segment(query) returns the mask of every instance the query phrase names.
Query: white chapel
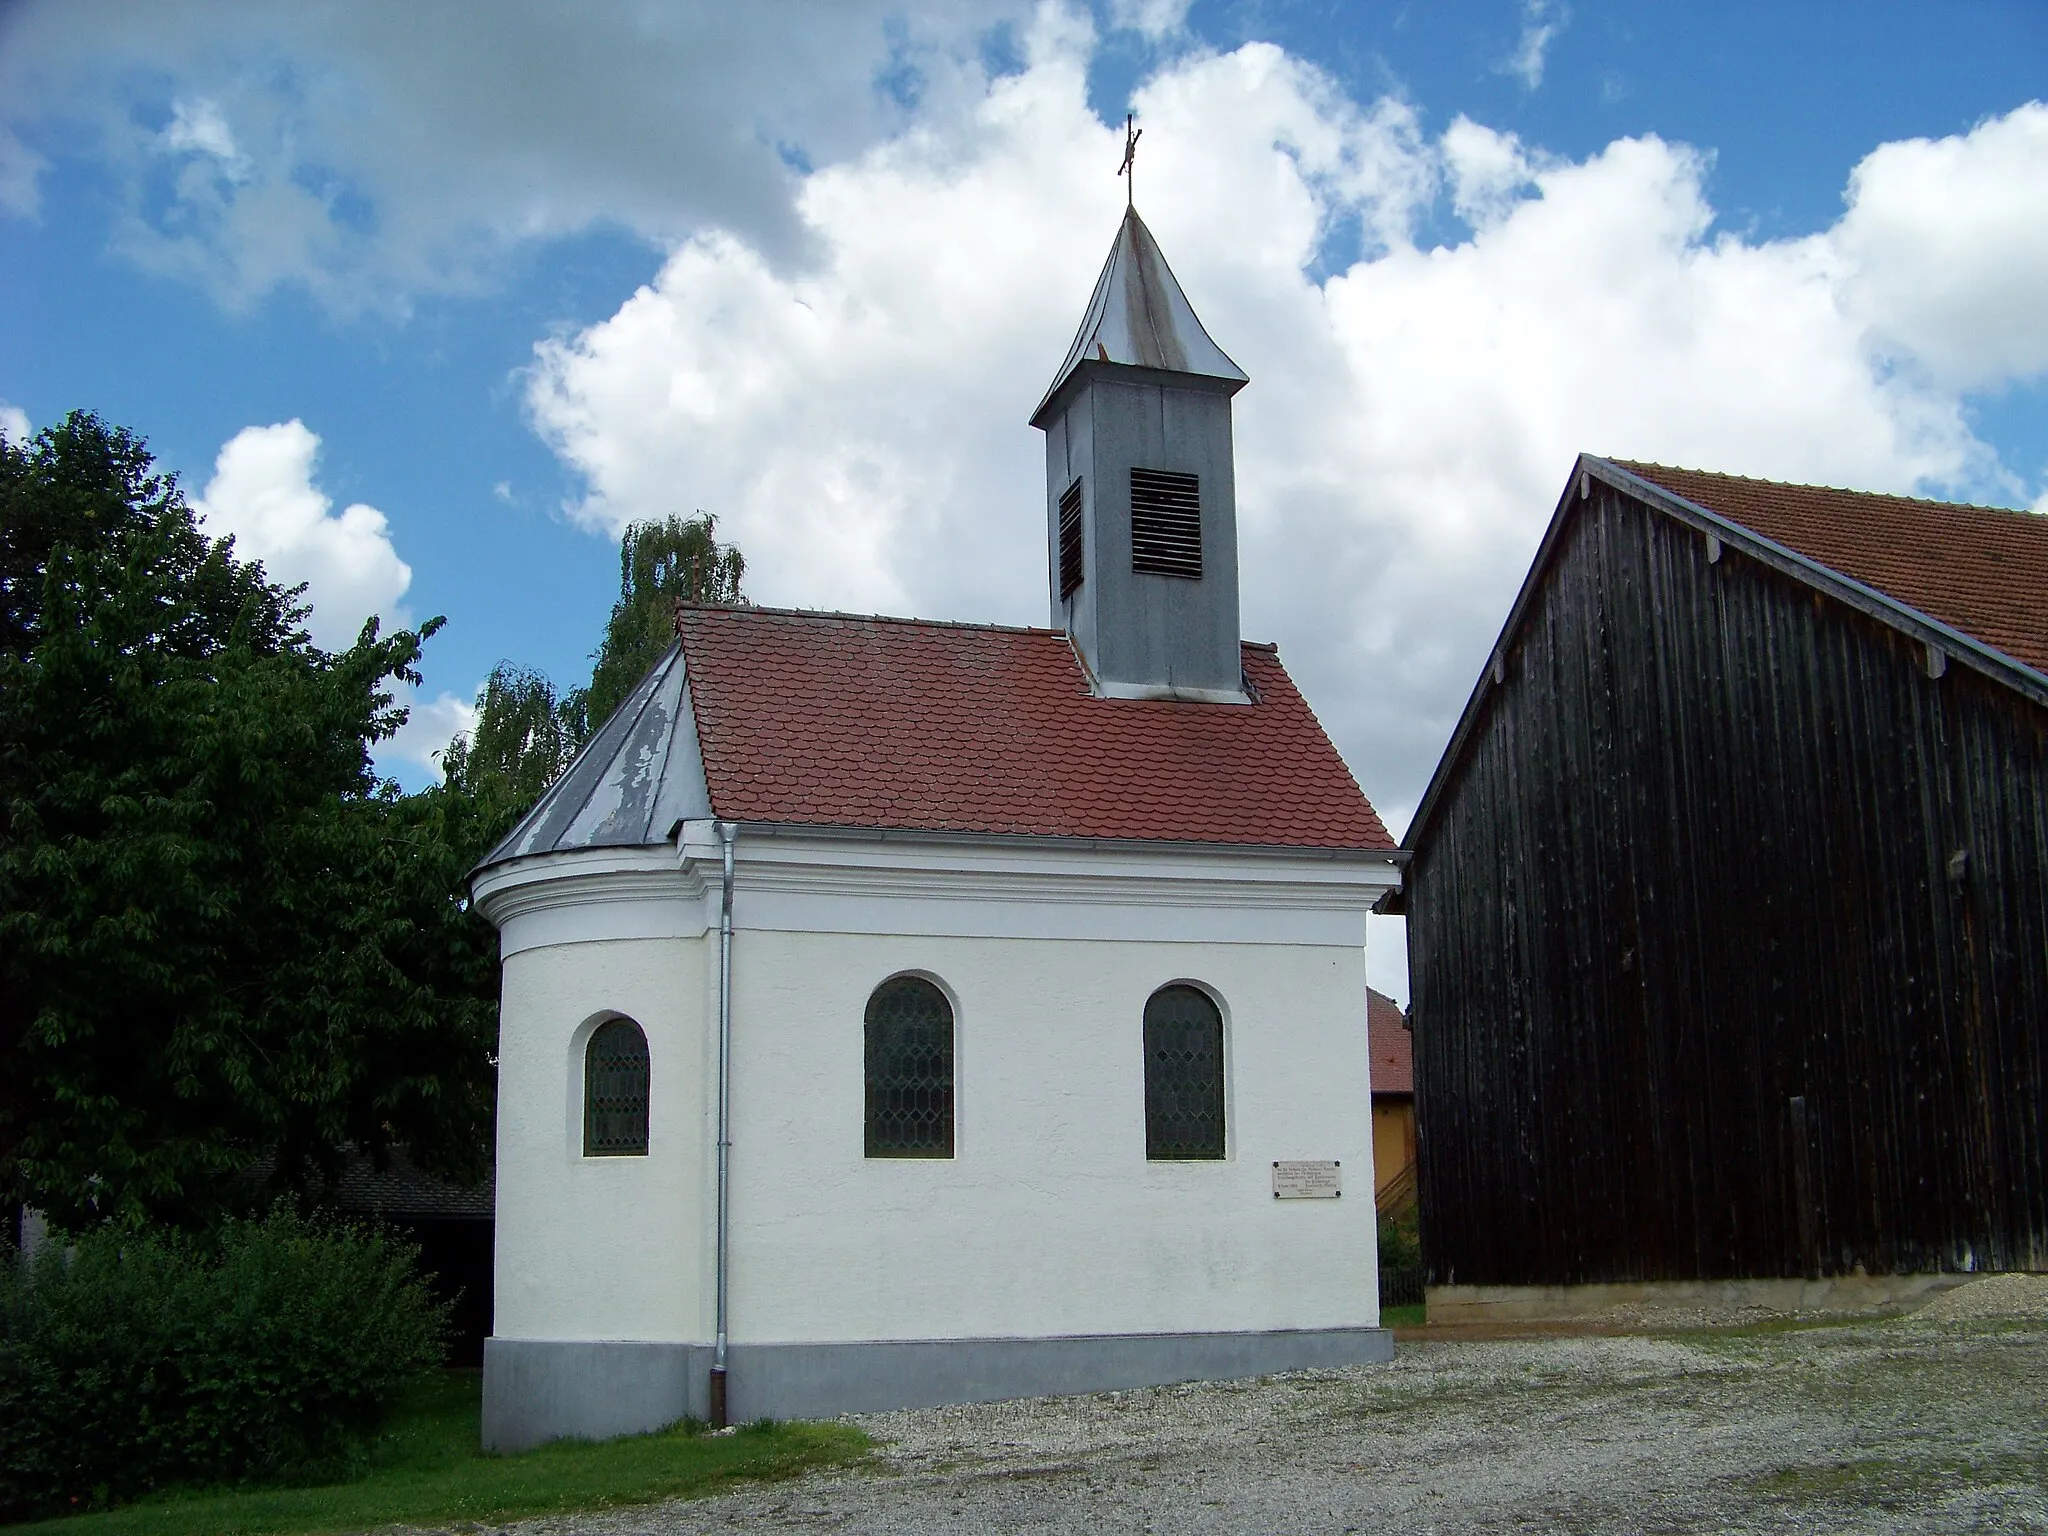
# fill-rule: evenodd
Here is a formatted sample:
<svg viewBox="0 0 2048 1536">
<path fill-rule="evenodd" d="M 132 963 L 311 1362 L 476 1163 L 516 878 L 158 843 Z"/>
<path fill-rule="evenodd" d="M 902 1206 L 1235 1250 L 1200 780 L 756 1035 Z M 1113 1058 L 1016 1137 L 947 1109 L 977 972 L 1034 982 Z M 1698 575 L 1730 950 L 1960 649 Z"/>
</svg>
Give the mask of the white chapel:
<svg viewBox="0 0 2048 1536">
<path fill-rule="evenodd" d="M 687 1415 L 735 1421 L 1137 1386 L 1389 1358 L 1378 1313 L 1364 938 L 1368 908 L 1397 881 L 1394 844 L 1271 647 L 1240 638 L 1231 400 L 1248 379 L 1207 335 L 1135 210 L 1126 215 L 1075 340 L 1031 423 L 1046 434 L 1046 629 L 749 608 L 680 610 L 676 643 L 557 784 L 473 875 L 474 898 L 502 935 L 494 1328 L 486 1347 L 484 1437 L 494 1449 L 649 1430 Z"/>
</svg>

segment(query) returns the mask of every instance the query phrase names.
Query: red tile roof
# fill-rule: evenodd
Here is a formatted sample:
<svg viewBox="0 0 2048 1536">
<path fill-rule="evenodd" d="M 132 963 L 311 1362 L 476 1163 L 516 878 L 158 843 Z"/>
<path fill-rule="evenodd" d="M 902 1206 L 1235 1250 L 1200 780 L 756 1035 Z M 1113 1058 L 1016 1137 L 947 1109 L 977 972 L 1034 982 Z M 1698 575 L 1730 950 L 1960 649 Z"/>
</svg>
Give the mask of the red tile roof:
<svg viewBox="0 0 2048 1536">
<path fill-rule="evenodd" d="M 1934 618 L 2039 672 L 2048 673 L 2048 515 L 1827 488 L 1794 485 L 1616 459 L 1617 466 Z"/>
<path fill-rule="evenodd" d="M 713 810 L 722 818 L 787 824 L 1295 847 L 1390 849 L 1394 842 L 1270 648 L 1246 645 L 1243 666 L 1258 698 L 1251 706 L 1093 697 L 1066 637 L 1059 632 L 762 609 L 683 608 L 677 621 Z"/>
<path fill-rule="evenodd" d="M 1368 1025 L 1371 1093 L 1374 1097 L 1413 1094 L 1412 1036 L 1399 1006 L 1393 999 L 1368 988 Z"/>
</svg>

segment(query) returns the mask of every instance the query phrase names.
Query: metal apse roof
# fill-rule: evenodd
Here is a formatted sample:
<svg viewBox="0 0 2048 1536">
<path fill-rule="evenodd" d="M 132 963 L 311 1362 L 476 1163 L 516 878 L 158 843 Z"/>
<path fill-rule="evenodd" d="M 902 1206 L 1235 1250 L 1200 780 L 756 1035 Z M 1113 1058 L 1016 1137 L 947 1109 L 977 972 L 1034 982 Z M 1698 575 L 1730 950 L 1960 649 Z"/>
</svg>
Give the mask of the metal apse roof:
<svg viewBox="0 0 2048 1536">
<path fill-rule="evenodd" d="M 479 868 L 525 856 L 598 847 L 646 846 L 666 841 L 679 821 L 709 814 L 695 729 L 688 706 L 681 646 L 674 644 L 521 822 L 480 862 Z"/>
</svg>

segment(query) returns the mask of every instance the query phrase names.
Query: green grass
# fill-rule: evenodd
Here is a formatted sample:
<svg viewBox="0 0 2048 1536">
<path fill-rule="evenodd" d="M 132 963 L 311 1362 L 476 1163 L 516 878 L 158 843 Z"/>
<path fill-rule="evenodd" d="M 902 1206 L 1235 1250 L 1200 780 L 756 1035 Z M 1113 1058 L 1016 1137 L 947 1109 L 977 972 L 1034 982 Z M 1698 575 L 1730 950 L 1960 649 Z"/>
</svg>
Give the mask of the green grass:
<svg viewBox="0 0 2048 1536">
<path fill-rule="evenodd" d="M 1652 1333 L 1696 1343 L 1712 1344 L 1716 1341 L 1733 1341 L 1770 1338 L 1783 1335 L 1880 1326 L 1897 1320 L 1899 1314 L 1892 1312 L 1831 1314 L 1800 1314 L 1770 1317 L 1742 1323 L 1643 1330 Z"/>
<path fill-rule="evenodd" d="M 1387 1328 L 1424 1326 L 1426 1319 L 1426 1307 L 1422 1304 L 1397 1306 L 1382 1306 L 1381 1311 L 1382 1326 Z"/>
<path fill-rule="evenodd" d="M 1986 1453 L 1964 1458 L 1931 1454 L 1921 1459 L 1866 1458 L 1784 1467 L 1749 1479 L 1752 1487 L 1790 1504 L 1847 1506 L 1863 1510 L 1925 1503 L 1961 1489 L 2005 1485 L 2048 1489 L 2048 1458 L 2039 1453 Z"/>
<path fill-rule="evenodd" d="M 60 1532 L 67 1536 L 226 1536 L 354 1531 L 395 1524 L 426 1526 L 497 1523 L 516 1517 L 707 1494 L 741 1481 L 790 1477 L 810 1469 L 860 1460 L 871 1445 L 864 1433 L 844 1424 L 762 1422 L 722 1436 L 685 1428 L 603 1443 L 561 1442 L 513 1456 L 490 1456 L 479 1451 L 480 1380 L 476 1372 L 447 1372 L 421 1387 L 403 1404 L 355 1480 L 329 1485 L 161 1495 L 117 1510 L 7 1527 L 8 1536 Z"/>
</svg>

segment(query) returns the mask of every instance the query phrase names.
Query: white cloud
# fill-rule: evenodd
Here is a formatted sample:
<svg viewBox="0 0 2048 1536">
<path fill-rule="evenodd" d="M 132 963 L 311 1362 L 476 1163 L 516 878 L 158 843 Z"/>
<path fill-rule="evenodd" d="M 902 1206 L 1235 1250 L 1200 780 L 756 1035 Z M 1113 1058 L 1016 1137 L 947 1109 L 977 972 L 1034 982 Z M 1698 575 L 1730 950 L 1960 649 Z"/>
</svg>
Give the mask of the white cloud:
<svg viewBox="0 0 2048 1536">
<path fill-rule="evenodd" d="M 1108 13 L 1110 24 L 1116 28 L 1137 31 L 1153 41 L 1176 36 L 1184 31 L 1192 0 L 1109 0 Z"/>
<path fill-rule="evenodd" d="M 172 119 L 160 136 L 163 147 L 171 153 L 193 152 L 209 156 L 221 163 L 225 174 L 235 181 L 247 180 L 250 169 L 248 158 L 237 148 L 232 133 L 218 104 L 206 99 L 190 100 L 174 101 Z"/>
<path fill-rule="evenodd" d="M 1159 143 L 1139 201 L 1198 311 L 1254 382 L 1236 401 L 1246 633 L 1276 640 L 1362 780 L 1397 828 L 1411 812 L 1579 450 L 1867 488 L 1984 494 L 2004 473 L 1968 428 L 1958 394 L 1889 363 L 1876 342 L 1893 318 L 1850 302 L 1880 246 L 1852 226 L 1776 242 L 1713 234 L 1701 153 L 1653 138 L 1619 140 L 1583 162 L 1559 161 L 1470 122 L 1430 144 L 1399 105 L 1360 106 L 1274 47 L 1176 61 L 1144 86 L 1138 102 Z M 680 506 L 712 508 L 749 557 L 750 588 L 762 601 L 1043 623 L 1042 445 L 1023 422 L 1065 347 L 1120 214 L 1116 138 L 1084 105 L 1087 37 L 1040 31 L 1027 69 L 960 111 L 806 178 L 797 206 L 818 259 L 785 274 L 731 233 L 692 238 L 610 320 L 540 346 L 527 391 L 534 425 L 590 487 L 576 514 L 607 529 Z M 1417 212 L 1444 185 L 1474 233 L 1435 249 L 1416 244 Z M 1319 282 L 1311 276 L 1330 230 L 1356 219 L 1369 232 L 1365 257 Z M 2022 230 L 1995 256 L 2048 290 L 2048 268 Z"/>
<path fill-rule="evenodd" d="M 629 0 L 493 0 L 485 25 L 468 8 L 317 0 L 183 0 L 176 6 L 137 6 L 125 0 L 15 0 L 0 21 L 0 206 L 32 212 L 42 163 L 24 144 L 61 136 L 71 152 L 99 157 L 122 201 L 121 248 L 143 265 L 206 286 L 226 305 L 244 305 L 283 285 L 301 285 L 335 311 L 404 306 L 413 293 L 474 289 L 513 245 L 609 224 L 666 245 L 708 225 L 729 228 L 782 261 L 797 254 L 789 203 L 796 164 L 841 160 L 935 106 L 982 89 L 989 29 L 1029 14 L 1029 0 L 959 7 L 944 0 L 758 0 L 746 5 L 648 5 Z"/>
<path fill-rule="evenodd" d="M 1451 192 L 1453 210 L 1476 230 L 1503 219 L 1533 186 L 1537 168 L 1516 135 L 1489 129 L 1460 114 L 1447 128 L 1439 144 Z"/>
<path fill-rule="evenodd" d="M 1876 336 L 1950 386 L 1967 387 L 2048 373 L 2048 122 L 2048 105 L 2037 101 L 1958 136 L 1888 143 L 1871 152 L 1850 174 L 1846 211 L 1833 240 L 1852 269 L 1846 288 L 1847 300 Z"/>
<path fill-rule="evenodd" d="M 1087 37 L 1044 28 L 1032 36 L 1033 68 L 996 84 L 975 110 L 808 179 L 799 207 L 822 254 L 817 268 L 785 278 L 730 234 L 688 241 L 609 322 L 541 348 L 529 402 L 542 433 L 591 479 L 580 516 L 613 530 L 672 502 L 715 509 L 763 582 L 823 604 L 1032 615 L 1040 605 L 1023 574 L 1037 569 L 1040 534 L 1035 524 L 1038 437 L 1022 424 L 1066 345 L 1121 207 L 1114 167 L 1122 125 L 1106 128 L 1081 107 Z M 1221 284 L 1277 267 L 1292 273 L 1322 221 L 1315 188 L 1355 209 L 1380 237 L 1401 239 L 1429 177 L 1416 158 L 1413 117 L 1400 107 L 1360 114 L 1276 48 L 1254 47 L 1154 83 L 1139 102 L 1159 136 L 1140 203 L 1154 208 L 1169 251 L 1187 251 L 1183 277 L 1214 263 Z M 1199 232 L 1225 225 L 1246 233 L 1240 242 L 1205 241 Z M 1234 104 L 1243 121 L 1217 121 L 1211 109 Z"/>
<path fill-rule="evenodd" d="M 379 745 L 378 756 L 380 763 L 391 758 L 439 778 L 442 774 L 441 757 L 456 734 L 474 731 L 478 713 L 473 702 L 444 691 L 432 700 L 424 700 L 400 688 L 398 701 L 408 709 L 408 719 L 393 737 Z"/>
<path fill-rule="evenodd" d="M 19 446 L 27 443 L 34 434 L 32 425 L 25 411 L 4 401 L 0 401 L 0 440 Z"/>
<path fill-rule="evenodd" d="M 1569 13 L 1559 0 L 1524 0 L 1522 29 L 1515 50 L 1497 66 L 1498 72 L 1518 78 L 1526 89 L 1533 91 L 1541 86 L 1545 71 L 1547 49 L 1569 18 Z"/>
<path fill-rule="evenodd" d="M 288 585 L 307 584 L 312 611 L 308 626 L 315 642 L 330 651 L 352 644 L 366 619 L 375 614 L 391 625 L 407 622 L 400 600 L 411 583 L 411 570 L 396 554 L 385 514 L 359 502 L 332 516 L 332 500 L 315 485 L 314 472 L 321 439 L 296 419 L 284 423 L 244 428 L 222 448 L 203 495 L 193 502 L 209 534 L 234 536 L 240 557 L 260 560 L 271 579 Z"/>
<path fill-rule="evenodd" d="M 40 176 L 48 166 L 45 159 L 28 148 L 5 123 L 0 123 L 0 210 L 21 218 L 32 218 L 40 211 Z"/>
</svg>

